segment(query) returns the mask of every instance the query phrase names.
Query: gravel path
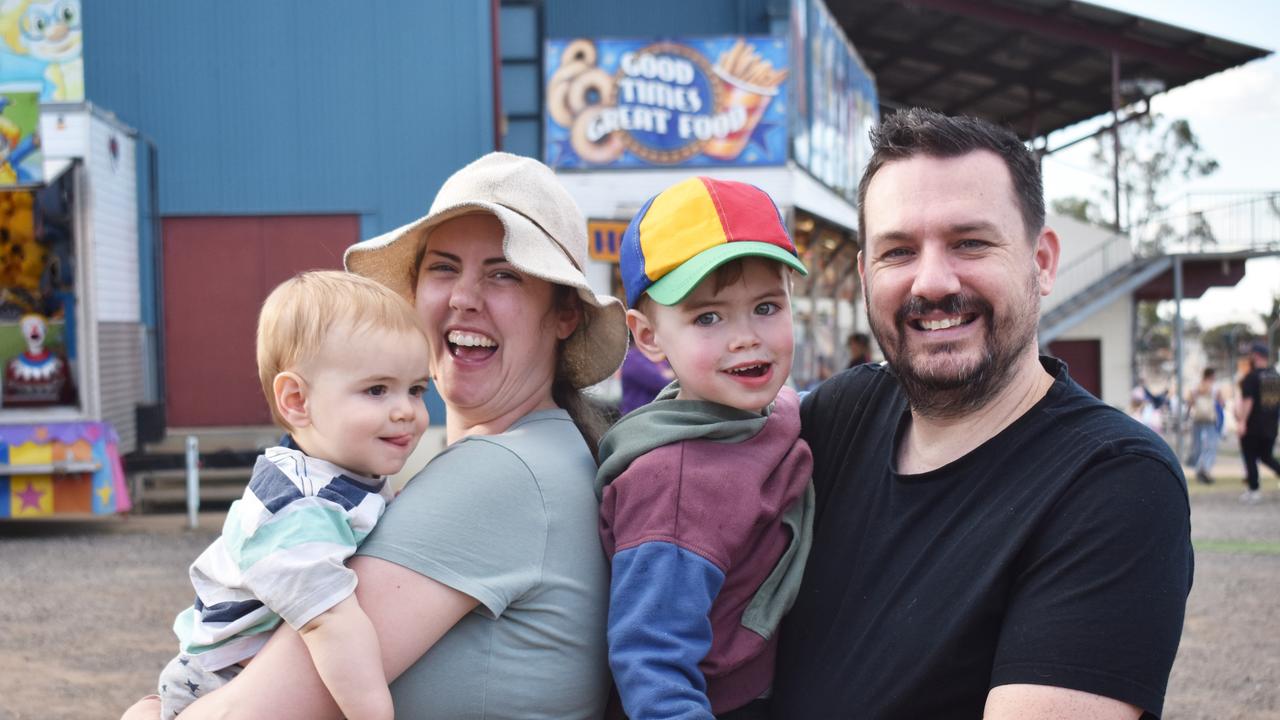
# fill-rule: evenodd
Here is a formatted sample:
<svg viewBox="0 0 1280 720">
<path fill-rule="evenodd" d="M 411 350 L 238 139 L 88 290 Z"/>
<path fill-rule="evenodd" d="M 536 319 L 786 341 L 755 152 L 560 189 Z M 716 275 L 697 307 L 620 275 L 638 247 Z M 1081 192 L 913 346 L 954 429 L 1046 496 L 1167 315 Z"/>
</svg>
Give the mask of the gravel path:
<svg viewBox="0 0 1280 720">
<path fill-rule="evenodd" d="M 192 601 L 185 568 L 215 536 L 221 522 L 220 513 L 203 514 L 200 531 L 186 532 L 184 515 L 158 515 L 75 522 L 0 523 L 0 720 L 81 720 L 114 718 L 134 700 L 152 690 L 161 666 L 177 651 L 170 627 L 175 614 Z"/>
<path fill-rule="evenodd" d="M 184 515 L 153 515 L 84 522 L 0 523 L 0 720 L 93 720 L 116 717 L 125 706 L 151 689 L 158 671 L 175 650 L 170 625 L 175 614 L 191 600 L 184 568 L 213 539 L 221 521 L 221 513 L 205 513 L 199 531 L 186 531 Z M 1175 720 L 1280 720 L 1280 519 L 1280 493 L 1268 475 L 1263 504 L 1241 506 L 1237 482 L 1223 475 L 1218 485 L 1192 487 L 1193 536 L 1197 543 L 1197 568 L 1181 649 L 1170 682 L 1165 717 Z"/>
</svg>

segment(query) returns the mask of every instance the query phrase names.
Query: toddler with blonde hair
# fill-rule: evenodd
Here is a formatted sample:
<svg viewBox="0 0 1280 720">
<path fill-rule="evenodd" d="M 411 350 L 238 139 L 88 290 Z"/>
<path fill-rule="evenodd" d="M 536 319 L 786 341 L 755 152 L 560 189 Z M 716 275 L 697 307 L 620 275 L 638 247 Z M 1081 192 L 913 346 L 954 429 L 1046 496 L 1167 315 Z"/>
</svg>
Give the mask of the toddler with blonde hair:
<svg viewBox="0 0 1280 720">
<path fill-rule="evenodd" d="M 375 281 L 344 272 L 317 271 L 300 274 L 277 287 L 262 304 L 257 335 L 257 363 L 262 389 L 276 423 L 289 434 L 284 444 L 266 449 L 258 459 L 245 494 L 230 507 L 221 535 L 194 561 L 189 573 L 196 592 L 195 602 L 174 620 L 181 651 L 159 676 L 163 718 L 173 718 L 197 698 L 230 681 L 263 646 L 282 619 L 299 632 L 324 683 L 347 719 L 394 717 L 375 630 L 353 595 L 357 577 L 344 563 L 373 528 L 391 497 L 386 476 L 399 472 L 424 432 L 429 418 L 423 401 L 428 375 L 428 342 L 413 308 L 404 299 Z"/>
</svg>

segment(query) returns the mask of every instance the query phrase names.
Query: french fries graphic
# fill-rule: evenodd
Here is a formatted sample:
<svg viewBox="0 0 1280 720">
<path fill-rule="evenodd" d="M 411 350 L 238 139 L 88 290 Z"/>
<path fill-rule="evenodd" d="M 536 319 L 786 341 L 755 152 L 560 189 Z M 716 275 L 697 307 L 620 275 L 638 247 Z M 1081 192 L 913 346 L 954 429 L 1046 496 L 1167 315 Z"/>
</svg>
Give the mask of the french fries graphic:
<svg viewBox="0 0 1280 720">
<path fill-rule="evenodd" d="M 713 69 L 724 84 L 725 92 L 721 93 L 723 100 L 720 112 L 745 112 L 740 128 L 725 137 L 708 141 L 703 149 L 705 155 L 719 160 L 732 161 L 741 154 L 769 104 L 778 92 L 778 86 L 786 79 L 788 71 L 774 68 L 771 62 L 760 56 L 752 46 L 740 37 L 729 49 L 720 54 Z"/>
<path fill-rule="evenodd" d="M 715 66 L 718 74 L 726 81 L 761 89 L 774 89 L 786 79 L 788 72 L 774 68 L 771 62 L 762 57 L 740 37 L 731 48 L 720 55 Z"/>
</svg>

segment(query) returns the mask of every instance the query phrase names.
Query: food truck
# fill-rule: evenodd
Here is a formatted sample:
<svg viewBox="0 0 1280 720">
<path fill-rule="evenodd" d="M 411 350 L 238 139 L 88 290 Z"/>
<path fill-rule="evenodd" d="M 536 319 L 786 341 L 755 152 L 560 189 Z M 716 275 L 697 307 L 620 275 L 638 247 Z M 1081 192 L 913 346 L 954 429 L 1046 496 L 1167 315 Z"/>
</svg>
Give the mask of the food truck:
<svg viewBox="0 0 1280 720">
<path fill-rule="evenodd" d="M 0 92 L 0 301 L 0 362 L 4 365 L 0 402 L 0 521 L 37 518 L 109 515 L 131 509 L 120 456 L 136 443 L 135 413 L 143 394 L 147 337 L 141 321 L 138 175 L 136 161 L 137 135 L 110 114 L 87 103 L 41 103 L 36 92 Z"/>
</svg>

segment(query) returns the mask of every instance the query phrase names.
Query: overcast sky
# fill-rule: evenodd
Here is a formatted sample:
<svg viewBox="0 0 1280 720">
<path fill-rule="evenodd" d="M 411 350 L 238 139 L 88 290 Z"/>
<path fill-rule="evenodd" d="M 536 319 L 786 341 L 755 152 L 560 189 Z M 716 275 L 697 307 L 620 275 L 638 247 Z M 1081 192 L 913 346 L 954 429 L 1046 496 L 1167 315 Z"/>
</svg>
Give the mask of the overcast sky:
<svg viewBox="0 0 1280 720">
<path fill-rule="evenodd" d="M 1206 78 L 1156 97 L 1152 109 L 1169 117 L 1188 118 L 1206 153 L 1218 160 L 1222 167 L 1212 177 L 1171 184 L 1171 195 L 1208 191 L 1280 191 L 1280 56 L 1272 56 Z M 1275 0 L 1091 0 L 1092 2 L 1190 29 L 1273 50 L 1280 46 L 1280 3 Z M 1280 258 L 1249 261 L 1246 276 L 1235 288 L 1209 290 L 1201 300 L 1188 302 L 1183 311 L 1207 326 L 1236 320 L 1257 322 L 1257 315 L 1270 309 L 1272 296 L 1280 294 Z M 1048 199 L 1072 195 L 1092 196 L 1091 190 L 1108 179 L 1099 177 L 1090 160 L 1093 144 L 1088 142 L 1046 158 L 1044 165 L 1046 192 Z M 1051 147 L 1092 131 L 1092 127 L 1062 131 L 1049 139 Z"/>
</svg>

